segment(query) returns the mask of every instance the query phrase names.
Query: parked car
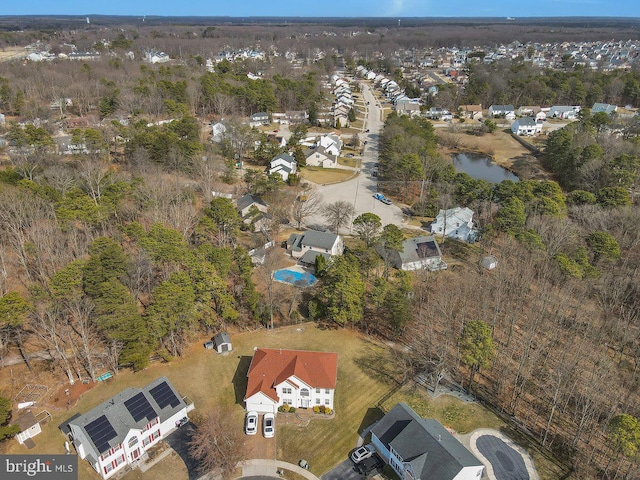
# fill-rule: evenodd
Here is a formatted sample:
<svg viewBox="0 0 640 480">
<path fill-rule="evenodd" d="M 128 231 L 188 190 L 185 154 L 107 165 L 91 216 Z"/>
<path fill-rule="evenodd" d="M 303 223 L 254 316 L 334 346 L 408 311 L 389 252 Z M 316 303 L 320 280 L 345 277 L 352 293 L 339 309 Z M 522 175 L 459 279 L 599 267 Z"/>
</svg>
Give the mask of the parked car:
<svg viewBox="0 0 640 480">
<path fill-rule="evenodd" d="M 175 422 L 176 427 L 178 428 L 184 425 L 189 421 L 188 417 L 185 416 Z"/>
<path fill-rule="evenodd" d="M 364 445 L 357 448 L 352 452 L 350 457 L 353 462 L 357 464 L 370 457 L 375 453 L 372 445 Z"/>
<path fill-rule="evenodd" d="M 245 423 L 245 433 L 248 435 L 254 435 L 257 433 L 258 417 L 258 413 L 254 411 L 247 412 Z"/>
<path fill-rule="evenodd" d="M 263 434 L 265 438 L 270 438 L 274 437 L 275 431 L 275 417 L 273 413 L 265 413 L 263 420 Z"/>
<path fill-rule="evenodd" d="M 371 472 L 383 466 L 385 464 L 382 460 L 377 454 L 373 454 L 373 455 L 363 460 L 355 465 L 354 469 L 362 475 L 367 475 Z"/>
<path fill-rule="evenodd" d="M 387 205 L 391 205 L 392 203 L 392 201 L 386 197 L 381 193 L 376 193 L 373 197 L 379 200 L 383 203 Z"/>
<path fill-rule="evenodd" d="M 350 153 L 348 154 L 346 154 L 345 157 L 348 158 L 353 158 L 354 156 L 354 154 Z"/>
</svg>

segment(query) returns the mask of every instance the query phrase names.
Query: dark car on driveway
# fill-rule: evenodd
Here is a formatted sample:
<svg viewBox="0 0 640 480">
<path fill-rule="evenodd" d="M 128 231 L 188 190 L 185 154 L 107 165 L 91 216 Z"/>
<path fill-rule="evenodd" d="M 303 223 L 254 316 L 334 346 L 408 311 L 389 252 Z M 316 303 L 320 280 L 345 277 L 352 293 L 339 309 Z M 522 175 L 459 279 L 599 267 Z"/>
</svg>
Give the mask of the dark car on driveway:
<svg viewBox="0 0 640 480">
<path fill-rule="evenodd" d="M 383 461 L 376 453 L 355 465 L 355 470 L 359 473 L 363 475 L 367 475 L 371 472 L 378 469 L 384 465 Z"/>
</svg>

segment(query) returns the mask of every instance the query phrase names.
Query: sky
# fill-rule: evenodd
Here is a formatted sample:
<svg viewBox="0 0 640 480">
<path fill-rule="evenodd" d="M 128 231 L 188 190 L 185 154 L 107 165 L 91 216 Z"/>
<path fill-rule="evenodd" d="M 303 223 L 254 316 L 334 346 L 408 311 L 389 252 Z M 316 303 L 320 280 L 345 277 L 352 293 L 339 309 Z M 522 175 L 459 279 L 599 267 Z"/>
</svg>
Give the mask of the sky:
<svg viewBox="0 0 640 480">
<path fill-rule="evenodd" d="M 640 17 L 640 2 L 636 0 L 535 0 L 530 2 L 522 0 L 316 0 L 120 0 L 26 0 L 20 1 L 0 0 L 0 15 L 41 15 L 48 14 L 89 15 L 94 14 L 117 15 L 205 16 L 230 16 L 235 17 L 258 16 L 325 17 L 542 17 L 586 16 Z"/>
</svg>

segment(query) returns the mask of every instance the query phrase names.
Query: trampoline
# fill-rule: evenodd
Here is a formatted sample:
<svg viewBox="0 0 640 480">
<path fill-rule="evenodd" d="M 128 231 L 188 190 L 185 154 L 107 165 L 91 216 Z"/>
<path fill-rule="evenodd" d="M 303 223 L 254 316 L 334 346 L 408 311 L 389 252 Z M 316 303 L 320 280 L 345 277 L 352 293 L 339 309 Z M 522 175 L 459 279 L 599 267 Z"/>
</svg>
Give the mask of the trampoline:
<svg viewBox="0 0 640 480">
<path fill-rule="evenodd" d="M 529 480 L 530 477 L 523 458 L 521 454 L 508 445 L 501 439 L 496 436 L 490 435 L 482 435 L 476 439 L 476 446 L 479 452 L 490 462 L 497 480 Z"/>
<path fill-rule="evenodd" d="M 274 272 L 273 276 L 275 280 L 283 283 L 287 283 L 296 286 L 303 287 L 307 287 L 312 285 L 318 280 L 315 276 L 309 273 L 285 269 L 281 269 Z"/>
</svg>

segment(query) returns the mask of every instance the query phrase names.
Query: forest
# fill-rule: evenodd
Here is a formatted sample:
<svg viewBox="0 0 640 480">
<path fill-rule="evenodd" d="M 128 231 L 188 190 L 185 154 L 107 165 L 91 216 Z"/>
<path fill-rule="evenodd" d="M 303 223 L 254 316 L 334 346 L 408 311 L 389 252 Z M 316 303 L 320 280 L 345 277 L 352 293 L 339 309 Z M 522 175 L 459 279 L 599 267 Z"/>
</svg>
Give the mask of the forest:
<svg viewBox="0 0 640 480">
<path fill-rule="evenodd" d="M 287 186 L 254 169 L 240 179 L 233 165 L 236 154 L 258 167 L 279 151 L 240 119 L 258 111 L 305 109 L 311 114 L 327 100 L 321 84 L 343 58 L 352 55 L 353 65 L 364 56 L 353 52 L 390 52 L 419 38 L 427 45 L 444 26 L 425 32 L 416 27 L 346 40 L 318 35 L 326 26 L 255 27 L 182 25 L 161 29 L 31 31 L 2 35 L 2 42 L 45 40 L 62 49 L 67 40 L 89 49 L 106 36 L 112 42 L 96 62 L 0 63 L 0 109 L 9 120 L 0 133 L 7 139 L 0 176 L 0 354 L 20 354 L 28 364 L 31 350 L 46 351 L 49 370 L 62 377 L 95 378 L 100 364 L 116 372 L 121 368 L 142 369 L 151 361 L 172 361 L 195 337 L 224 327 L 259 328 L 307 319 L 394 341 L 407 348 L 397 359 L 404 372 L 400 384 L 422 374 L 437 383 L 442 376 L 459 383 L 506 416 L 574 470 L 578 478 L 637 478 L 640 474 L 639 376 L 640 356 L 639 246 L 637 192 L 639 172 L 637 122 L 620 126 L 616 120 L 583 109 L 579 120 L 549 135 L 542 157 L 551 179 L 493 184 L 457 172 L 440 150 L 431 122 L 389 114 L 380 141 L 380 180 L 414 215 L 433 217 L 441 207 L 470 206 L 483 236 L 473 247 L 446 239 L 441 246 L 445 257 L 455 259 L 456 267 L 444 272 L 405 273 L 392 268 L 388 253 L 400 249 L 406 233 L 369 212 L 350 219 L 354 230 L 344 255 L 328 265 L 318 263 L 319 287 L 299 294 L 285 293 L 270 281 L 269 263 L 255 269 L 246 251 L 265 242 L 264 236 L 246 231 L 230 199 L 210 196 L 212 191 L 260 194 L 273 205 L 271 232 L 277 238 L 285 218 L 300 228 L 309 212 L 299 211 L 301 186 Z M 472 65 L 466 89 L 443 87 L 437 101 L 453 110 L 465 103 L 584 104 L 600 101 L 637 106 L 640 84 L 639 72 L 598 72 L 567 64 L 564 71 L 541 71 L 517 59 L 507 65 Z M 224 47 L 263 41 L 299 50 L 302 68 L 275 54 L 264 60 L 224 61 L 207 70 L 206 59 Z M 69 117 L 94 118 L 86 127 L 69 129 L 70 142 L 84 147 L 70 154 L 56 154 L 56 139 Z M 163 49 L 181 61 L 165 65 L 143 65 L 139 54 L 147 47 Z M 229 133 L 220 146 L 208 141 L 210 120 L 229 118 Z M 478 267 L 479 254 L 496 254 L 501 266 L 490 273 Z M 465 42 L 484 29 L 465 29 L 437 41 Z M 311 49 L 321 46 L 336 53 L 314 61 Z M 589 32 L 569 29 L 558 37 L 579 38 Z M 263 72 L 261 80 L 248 80 L 247 72 Z M 495 34 L 513 38 L 513 30 L 497 30 Z M 297 128 L 291 148 L 306 131 Z M 393 72 L 398 66 L 390 59 L 383 63 Z M 590 39 L 606 35 L 595 28 Z M 132 48 L 138 61 L 125 56 Z M 250 145 L 262 139 L 255 153 Z"/>
</svg>

